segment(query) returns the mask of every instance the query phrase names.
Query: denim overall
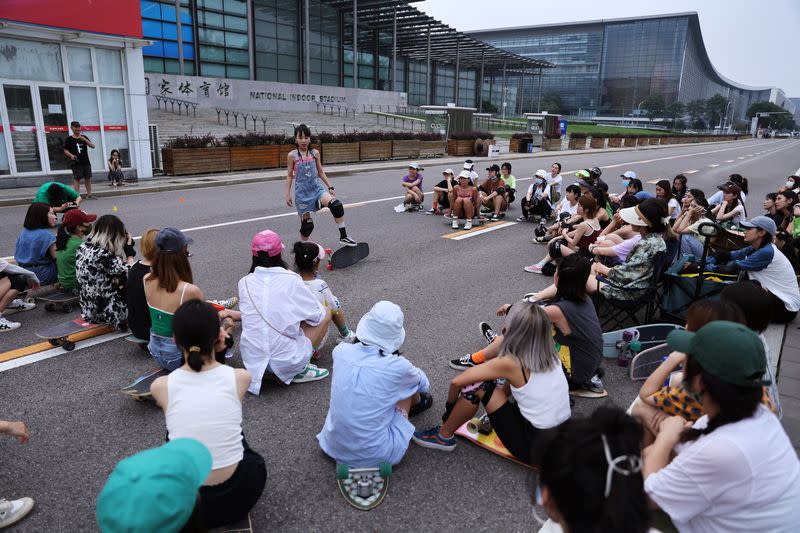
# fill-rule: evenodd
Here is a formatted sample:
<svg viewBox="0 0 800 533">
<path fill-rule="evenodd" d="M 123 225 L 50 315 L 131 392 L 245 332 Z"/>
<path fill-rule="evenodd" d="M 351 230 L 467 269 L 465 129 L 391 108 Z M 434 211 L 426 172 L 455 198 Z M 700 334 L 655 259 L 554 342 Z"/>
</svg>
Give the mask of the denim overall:
<svg viewBox="0 0 800 533">
<path fill-rule="evenodd" d="M 321 208 L 320 199 L 326 192 L 320 183 L 317 168 L 316 157 L 318 157 L 318 153 L 312 150 L 306 158 L 301 158 L 299 150 L 293 150 L 294 166 L 294 171 L 295 185 L 294 183 L 295 205 L 298 213 L 301 217 L 304 213 L 312 213 L 317 211 Z"/>
</svg>

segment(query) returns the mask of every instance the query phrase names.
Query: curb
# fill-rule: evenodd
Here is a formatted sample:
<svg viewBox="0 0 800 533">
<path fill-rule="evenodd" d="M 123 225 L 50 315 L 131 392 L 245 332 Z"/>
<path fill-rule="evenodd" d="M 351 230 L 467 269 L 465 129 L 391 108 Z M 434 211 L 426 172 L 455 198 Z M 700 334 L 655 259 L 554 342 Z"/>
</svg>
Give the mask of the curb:
<svg viewBox="0 0 800 533">
<path fill-rule="evenodd" d="M 183 178 L 167 176 L 139 181 L 140 185 L 122 190 L 104 191 L 96 191 L 92 193 L 99 198 L 117 197 L 149 193 L 216 187 L 262 182 L 279 181 L 285 179 L 284 171 L 271 170 L 263 175 L 253 176 L 246 175 L 237 178 L 235 174 L 219 174 L 197 175 L 190 178 Z M 532 153 L 502 153 L 501 158 L 508 160 L 547 158 L 553 158 L 566 155 L 573 155 L 666 149 L 697 145 L 715 145 L 735 143 L 740 141 L 717 141 L 705 143 L 690 143 L 661 146 L 633 147 L 547 151 L 539 151 Z M 397 169 L 400 161 L 394 160 L 386 162 L 367 163 L 357 167 L 344 168 L 340 165 L 331 165 L 325 174 L 332 177 L 377 170 Z M 0 199 L 0 207 L 27 205 L 33 202 L 33 195 Z M 422 159 L 421 162 L 435 161 L 438 166 L 464 162 L 464 158 L 445 157 L 441 158 Z M 473 157 L 476 164 L 486 161 L 496 161 L 487 157 Z M 161 180 L 173 180 L 186 179 L 186 182 L 158 184 Z"/>
</svg>

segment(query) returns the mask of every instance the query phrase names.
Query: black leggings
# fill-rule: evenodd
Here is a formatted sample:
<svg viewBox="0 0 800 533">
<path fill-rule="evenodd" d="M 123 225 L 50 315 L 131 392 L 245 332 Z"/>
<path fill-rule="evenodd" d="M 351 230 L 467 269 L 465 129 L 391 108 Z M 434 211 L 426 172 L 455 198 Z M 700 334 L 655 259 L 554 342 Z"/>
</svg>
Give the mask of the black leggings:
<svg viewBox="0 0 800 533">
<path fill-rule="evenodd" d="M 244 518 L 259 499 L 265 486 L 267 474 L 264 459 L 249 447 L 243 438 L 244 453 L 243 458 L 230 478 L 218 485 L 200 487 L 200 513 L 204 526 L 209 529 L 236 522 Z"/>
<path fill-rule="evenodd" d="M 538 465 L 543 451 L 555 432 L 555 428 L 547 429 L 541 429 L 534 426 L 522 415 L 517 404 L 510 400 L 493 412 L 488 414 L 493 429 L 499 438 L 511 454 L 520 461 L 533 466 Z M 488 402 L 485 395 L 483 400 Z"/>
<path fill-rule="evenodd" d="M 791 311 L 787 310 L 783 301 L 772 293 L 768 291 L 771 301 L 771 323 L 786 324 L 792 322 L 797 315 L 799 311 Z"/>
<path fill-rule="evenodd" d="M 527 218 L 532 215 L 535 215 L 543 217 L 549 217 L 553 209 L 548 205 L 546 201 L 536 201 L 534 200 L 528 201 L 527 198 L 522 198 L 520 203 L 523 216 Z"/>
</svg>

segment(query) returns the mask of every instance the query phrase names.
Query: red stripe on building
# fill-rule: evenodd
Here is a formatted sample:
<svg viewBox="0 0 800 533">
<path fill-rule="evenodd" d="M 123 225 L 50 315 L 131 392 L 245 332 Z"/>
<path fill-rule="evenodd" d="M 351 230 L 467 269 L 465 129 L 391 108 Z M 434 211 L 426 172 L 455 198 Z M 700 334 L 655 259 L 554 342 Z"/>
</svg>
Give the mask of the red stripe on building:
<svg viewBox="0 0 800 533">
<path fill-rule="evenodd" d="M 81 131 L 100 131 L 100 126 L 98 125 L 91 125 L 89 126 L 85 125 L 81 125 Z"/>
<path fill-rule="evenodd" d="M 68 130 L 67 126 L 45 126 L 43 130 L 47 133 L 60 132 L 67 132 Z"/>
<path fill-rule="evenodd" d="M 127 131 L 128 128 L 127 125 L 107 125 L 103 127 L 104 131 Z"/>
<path fill-rule="evenodd" d="M 10 125 L 10 131 L 13 132 L 36 132 L 36 127 L 34 126 L 16 125 Z"/>
</svg>

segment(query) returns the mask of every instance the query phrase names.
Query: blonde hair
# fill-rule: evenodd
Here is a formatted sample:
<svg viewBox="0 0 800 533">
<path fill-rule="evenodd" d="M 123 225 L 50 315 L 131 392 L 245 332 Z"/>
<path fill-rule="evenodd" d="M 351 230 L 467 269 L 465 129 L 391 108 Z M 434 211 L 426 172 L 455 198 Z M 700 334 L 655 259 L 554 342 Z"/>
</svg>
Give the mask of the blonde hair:
<svg viewBox="0 0 800 533">
<path fill-rule="evenodd" d="M 87 238 L 87 241 L 95 245 L 112 253 L 119 258 L 124 259 L 125 255 L 124 247 L 127 241 L 127 236 L 125 227 L 121 220 L 116 216 L 107 214 L 100 217 L 95 223 L 91 232 Z"/>
<path fill-rule="evenodd" d="M 157 251 L 155 240 L 159 228 L 148 228 L 142 235 L 140 243 L 141 254 L 146 260 L 150 262 L 154 261 Z"/>
<path fill-rule="evenodd" d="M 525 368 L 532 372 L 540 373 L 550 370 L 560 363 L 552 335 L 552 323 L 540 305 L 522 300 L 513 305 L 506 319 L 507 326 L 500 351 L 500 355 L 512 355 L 518 359 Z"/>
</svg>

